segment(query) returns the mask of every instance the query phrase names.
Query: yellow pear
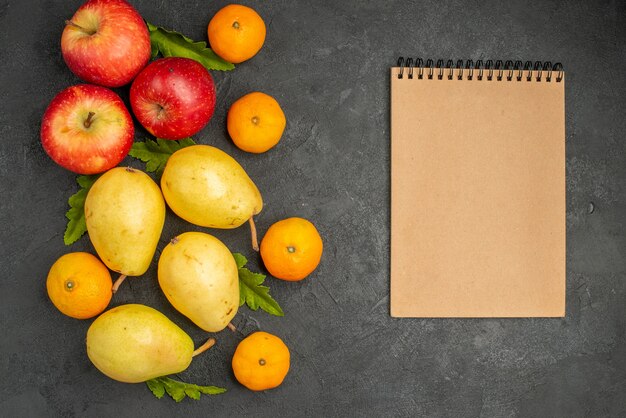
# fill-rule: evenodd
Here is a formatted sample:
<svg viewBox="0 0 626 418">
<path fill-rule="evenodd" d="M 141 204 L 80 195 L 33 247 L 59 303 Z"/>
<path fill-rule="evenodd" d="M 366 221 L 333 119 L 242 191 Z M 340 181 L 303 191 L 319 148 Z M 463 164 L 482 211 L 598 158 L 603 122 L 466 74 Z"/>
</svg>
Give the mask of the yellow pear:
<svg viewBox="0 0 626 418">
<path fill-rule="evenodd" d="M 109 269 L 123 274 L 114 286 L 114 292 L 126 276 L 139 276 L 146 272 L 154 255 L 162 230 L 165 218 L 165 204 L 159 187 L 147 174 L 137 169 L 118 167 L 106 172 L 95 182 L 89 191 L 85 203 L 85 220 L 90 239 L 97 253 Z"/>
<path fill-rule="evenodd" d="M 92 324 L 88 330 L 86 339 L 87 353 L 90 360 L 101 372 L 113 379 L 128 383 L 138 383 L 158 377 L 181 372 L 187 368 L 192 361 L 192 357 L 204 351 L 214 344 L 215 340 L 211 339 L 194 351 L 193 341 L 185 332 L 161 313 L 150 307 L 138 304 L 129 304 L 116 307 L 100 315 Z"/>
<path fill-rule="evenodd" d="M 238 227 L 247 221 L 250 221 L 253 237 L 253 247 L 257 237 L 252 217 L 262 211 L 263 203 L 259 190 L 241 166 L 230 156 L 217 148 L 206 145 L 195 145 L 180 149 L 169 157 L 161 179 L 161 188 L 167 204 L 177 215 L 189 222 L 199 226 L 224 229 L 229 229 Z"/>
<path fill-rule="evenodd" d="M 210 332 L 220 331 L 226 327 L 237 312 L 239 305 L 239 288 L 238 269 L 232 253 L 220 240 L 208 234 L 199 232 L 188 232 L 175 237 L 162 251 L 158 264 L 158 278 L 161 289 L 174 307 L 201 328 Z"/>
</svg>

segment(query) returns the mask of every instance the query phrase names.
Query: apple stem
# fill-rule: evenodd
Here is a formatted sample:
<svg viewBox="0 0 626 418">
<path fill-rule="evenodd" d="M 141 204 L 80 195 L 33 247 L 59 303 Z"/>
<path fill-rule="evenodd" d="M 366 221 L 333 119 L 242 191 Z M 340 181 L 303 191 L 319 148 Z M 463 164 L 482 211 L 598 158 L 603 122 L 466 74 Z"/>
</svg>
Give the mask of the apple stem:
<svg viewBox="0 0 626 418">
<path fill-rule="evenodd" d="M 227 325 L 227 326 L 232 332 L 236 332 L 237 331 L 236 327 L 231 323 L 233 322 L 229 322 Z"/>
<path fill-rule="evenodd" d="M 88 30 L 70 20 L 65 20 L 65 24 L 76 28 L 89 35 L 92 35 L 96 33 L 96 31 L 94 30 Z"/>
<path fill-rule="evenodd" d="M 112 292 L 115 294 L 122 283 L 127 277 L 127 275 L 123 274 L 122 273 L 114 283 L 112 287 Z"/>
<path fill-rule="evenodd" d="M 90 111 L 88 114 L 87 118 L 84 122 L 84 126 L 85 128 L 89 128 L 93 122 L 93 116 L 95 116 L 95 113 Z"/>
<path fill-rule="evenodd" d="M 206 342 L 195 350 L 193 351 L 192 356 L 193 357 L 194 357 L 204 352 L 210 348 L 214 345 L 215 345 L 216 341 L 214 338 L 209 338 Z"/>
<path fill-rule="evenodd" d="M 252 215 L 249 219 L 249 221 L 251 232 L 251 236 L 252 246 L 253 250 L 258 252 L 259 250 L 258 240 L 257 235 L 256 227 Z"/>
</svg>

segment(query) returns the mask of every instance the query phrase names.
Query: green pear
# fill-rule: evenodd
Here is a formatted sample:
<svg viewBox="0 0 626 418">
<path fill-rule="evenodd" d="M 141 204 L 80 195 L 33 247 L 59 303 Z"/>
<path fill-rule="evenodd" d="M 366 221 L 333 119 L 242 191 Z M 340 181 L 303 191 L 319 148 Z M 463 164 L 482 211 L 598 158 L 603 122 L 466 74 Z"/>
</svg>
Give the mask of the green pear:
<svg viewBox="0 0 626 418">
<path fill-rule="evenodd" d="M 238 269 L 232 253 L 220 240 L 208 234 L 199 232 L 188 232 L 175 237 L 163 250 L 158 261 L 158 278 L 160 286 L 166 297 L 175 308 L 201 328 L 210 332 L 218 332 L 225 328 L 237 312 L 239 305 L 239 288 Z"/>
<path fill-rule="evenodd" d="M 256 243 L 256 234 L 252 217 L 262 210 L 263 202 L 260 192 L 243 168 L 230 156 L 217 148 L 206 145 L 195 145 L 180 149 L 169 157 L 161 179 L 161 188 L 168 206 L 180 217 L 193 224 L 205 227 L 225 229 L 236 228 L 250 220 L 253 238 L 253 247 Z"/>
<path fill-rule="evenodd" d="M 84 205 L 87 230 L 91 241 L 97 253 L 107 267 L 122 274 L 114 286 L 114 292 L 126 276 L 139 276 L 146 272 L 153 258 L 163 228 L 165 217 L 165 204 L 159 187 L 147 174 L 137 169 L 118 167 L 106 172 L 95 182 L 89 191 Z"/>
<path fill-rule="evenodd" d="M 185 332 L 161 313 L 150 307 L 138 304 L 127 304 L 108 310 L 97 318 L 88 329 L 86 341 L 88 357 L 97 369 L 112 379 L 127 383 L 138 383 L 158 377 L 181 372 L 187 368 L 192 361 L 192 357 L 207 349 L 216 342 L 212 338 L 194 352 L 193 341 Z"/>
</svg>

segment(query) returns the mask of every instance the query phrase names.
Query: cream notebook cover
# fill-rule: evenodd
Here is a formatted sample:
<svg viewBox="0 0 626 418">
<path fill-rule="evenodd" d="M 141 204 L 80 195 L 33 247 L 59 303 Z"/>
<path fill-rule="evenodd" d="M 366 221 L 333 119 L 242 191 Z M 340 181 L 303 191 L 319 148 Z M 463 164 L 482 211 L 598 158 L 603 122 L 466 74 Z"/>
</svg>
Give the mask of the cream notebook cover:
<svg viewBox="0 0 626 418">
<path fill-rule="evenodd" d="M 391 315 L 395 317 L 560 317 L 565 315 L 565 146 L 564 73 L 560 64 L 496 62 L 436 63 L 401 59 L 391 71 Z"/>
</svg>

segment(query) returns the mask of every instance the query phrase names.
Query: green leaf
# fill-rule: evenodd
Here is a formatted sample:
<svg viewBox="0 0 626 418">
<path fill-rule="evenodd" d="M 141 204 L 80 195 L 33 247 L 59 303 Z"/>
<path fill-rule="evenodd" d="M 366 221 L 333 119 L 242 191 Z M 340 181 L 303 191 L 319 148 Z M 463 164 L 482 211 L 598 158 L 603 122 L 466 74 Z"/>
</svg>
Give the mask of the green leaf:
<svg viewBox="0 0 626 418">
<path fill-rule="evenodd" d="M 213 386 L 201 386 L 187 383 L 175 380 L 168 377 L 160 377 L 146 381 L 146 384 L 155 396 L 160 399 L 166 393 L 177 402 L 181 402 L 186 397 L 196 400 L 200 399 L 201 394 L 212 395 L 220 394 L 226 392 L 225 388 Z"/>
<path fill-rule="evenodd" d="M 269 287 L 261 285 L 267 276 L 259 273 L 254 273 L 244 267 L 248 260 L 240 253 L 235 253 L 234 256 L 238 266 L 240 291 L 240 307 L 245 303 L 251 309 L 255 311 L 260 308 L 270 314 L 277 316 L 284 316 L 284 312 L 277 302 L 269 295 Z"/>
<path fill-rule="evenodd" d="M 75 242 L 87 231 L 84 212 L 84 204 L 89 190 L 100 175 L 82 175 L 77 177 L 77 183 L 81 188 L 67 200 L 70 207 L 65 216 L 68 220 L 67 226 L 64 235 L 64 241 L 65 245 L 70 245 Z"/>
<path fill-rule="evenodd" d="M 77 176 L 77 182 L 82 188 L 89 189 L 97 179 L 100 175 L 96 175 L 83 175 Z"/>
<path fill-rule="evenodd" d="M 233 256 L 236 262 L 237 266 L 238 270 L 239 269 L 243 267 L 247 264 L 247 258 L 240 253 L 233 253 Z"/>
<path fill-rule="evenodd" d="M 208 70 L 214 70 L 227 71 L 236 68 L 233 64 L 228 62 L 221 58 L 208 47 L 206 42 L 196 42 L 179 33 L 156 26 L 146 22 L 149 31 L 151 44 L 152 59 L 159 53 L 164 57 L 180 57 L 189 58 L 199 62 Z"/>
<path fill-rule="evenodd" d="M 164 396 L 165 392 L 165 388 L 163 384 L 160 380 L 156 379 L 152 379 L 145 382 L 156 398 L 160 399 Z"/>
<path fill-rule="evenodd" d="M 191 398 L 195 400 L 199 400 L 201 395 L 200 391 L 197 389 L 193 387 L 188 385 L 184 390 L 186 395 Z"/>
<path fill-rule="evenodd" d="M 177 402 L 182 401 L 185 397 L 185 384 L 182 382 L 176 381 L 172 379 L 165 377 L 158 378 L 163 384 L 168 395 Z"/>
<path fill-rule="evenodd" d="M 224 388 L 213 386 L 196 386 L 197 390 L 204 394 L 210 395 L 214 395 L 221 394 L 226 392 L 226 389 Z"/>
<path fill-rule="evenodd" d="M 161 175 L 169 158 L 172 154 L 180 149 L 189 146 L 196 145 L 192 138 L 185 138 L 178 141 L 167 140 L 158 138 L 156 140 L 146 139 L 145 142 L 134 142 L 130 151 L 129 155 L 146 163 L 146 171 L 150 172 L 154 172 L 158 175 Z"/>
</svg>

